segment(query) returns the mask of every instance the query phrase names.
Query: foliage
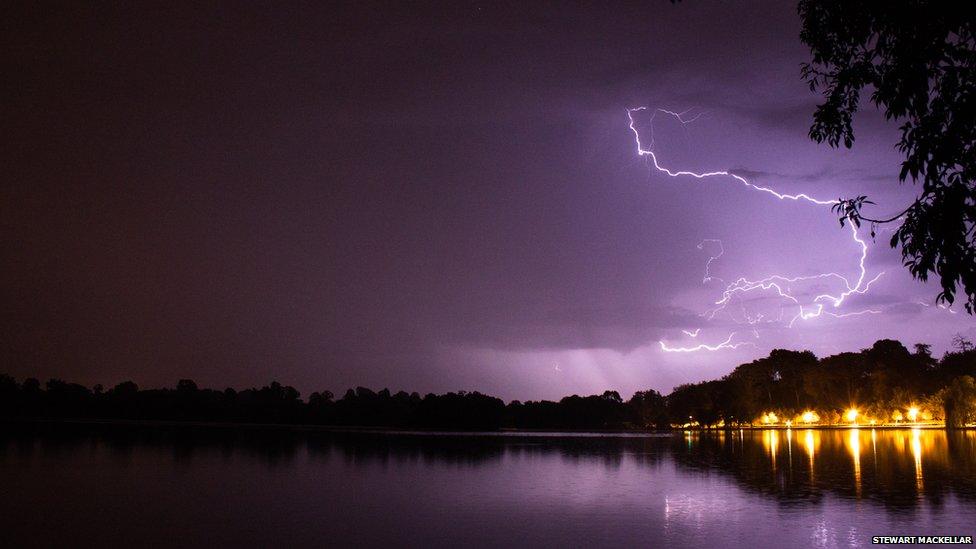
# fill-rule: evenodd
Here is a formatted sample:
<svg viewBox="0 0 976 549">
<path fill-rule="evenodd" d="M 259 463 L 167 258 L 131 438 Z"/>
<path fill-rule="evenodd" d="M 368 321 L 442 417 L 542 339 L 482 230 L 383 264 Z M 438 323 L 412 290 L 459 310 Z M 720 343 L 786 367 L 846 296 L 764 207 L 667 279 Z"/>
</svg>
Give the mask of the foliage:
<svg viewBox="0 0 976 549">
<path fill-rule="evenodd" d="M 439 395 L 371 390 L 364 387 L 351 388 L 338 400 L 331 391 L 315 391 L 304 402 L 295 388 L 275 382 L 261 388 L 213 390 L 200 388 L 191 380 L 179 380 L 175 389 L 141 389 L 130 380 L 105 391 L 89 389 L 83 385 L 51 379 L 43 387 L 32 377 L 20 383 L 10 376 L 0 374 L 0 417 L 39 418 L 94 418 L 140 420 L 199 421 L 332 425 L 336 426 L 484 430 L 501 428 L 603 430 L 668 428 L 673 425 L 695 424 L 705 426 L 749 424 L 772 411 L 783 421 L 814 409 L 822 423 L 843 422 L 842 411 L 855 406 L 869 417 L 886 420 L 915 406 L 937 418 L 959 425 L 976 420 L 976 393 L 971 382 L 976 373 L 976 351 L 969 346 L 934 360 L 927 345 L 917 343 L 914 354 L 898 341 L 881 339 L 867 349 L 820 358 L 808 351 L 774 350 L 766 357 L 738 366 L 724 378 L 678 386 L 666 397 L 654 390 L 638 391 L 627 401 L 612 389 L 598 395 L 571 395 L 557 401 L 504 402 L 500 399 L 476 392 L 457 391 Z"/>
<path fill-rule="evenodd" d="M 976 380 L 970 375 L 956 377 L 941 393 L 944 403 L 946 425 L 950 427 L 961 427 L 976 421 Z"/>
<path fill-rule="evenodd" d="M 931 272 L 940 278 L 942 290 L 937 300 L 952 304 L 960 285 L 967 297 L 966 308 L 972 315 L 976 301 L 976 126 L 976 11 L 972 3 L 899 0 L 891 2 L 836 2 L 821 0 L 800 0 L 798 9 L 803 25 L 800 39 L 811 48 L 812 62 L 803 65 L 802 74 L 812 91 L 820 90 L 825 100 L 815 111 L 809 137 L 817 141 L 850 148 L 854 142 L 853 118 L 861 104 L 862 90 L 871 89 L 870 102 L 883 111 L 886 119 L 901 122 L 898 150 L 905 155 L 899 178 L 923 184 L 919 198 L 901 213 L 886 219 L 872 219 L 862 215 L 861 206 L 872 203 L 864 196 L 839 201 L 834 207 L 843 226 L 845 219 L 859 226 L 863 220 L 874 224 L 901 221 L 890 241 L 891 247 L 901 246 L 905 265 L 916 278 L 925 281 Z"/>
</svg>

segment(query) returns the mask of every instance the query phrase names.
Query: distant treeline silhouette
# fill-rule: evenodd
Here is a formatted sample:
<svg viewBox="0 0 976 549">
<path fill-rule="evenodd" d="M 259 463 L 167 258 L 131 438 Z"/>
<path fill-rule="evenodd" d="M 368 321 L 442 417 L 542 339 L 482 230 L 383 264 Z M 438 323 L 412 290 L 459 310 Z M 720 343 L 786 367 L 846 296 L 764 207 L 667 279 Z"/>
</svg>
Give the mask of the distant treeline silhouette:
<svg viewBox="0 0 976 549">
<path fill-rule="evenodd" d="M 201 389 L 191 380 L 180 380 L 174 388 L 142 390 L 129 380 L 108 390 L 52 379 L 43 384 L 33 377 L 20 383 L 10 376 L 0 374 L 0 416 L 11 418 L 69 418 L 267 423 L 442 429 L 562 429 L 579 430 L 654 429 L 686 424 L 705 426 L 754 424 L 771 412 L 779 418 L 797 417 L 805 411 L 816 411 L 820 423 L 842 423 L 844 411 L 855 406 L 865 418 L 876 418 L 883 424 L 913 406 L 923 411 L 925 420 L 941 421 L 953 427 L 976 422 L 976 351 L 967 339 L 957 338 L 956 349 L 939 360 L 933 358 L 928 345 L 917 344 L 913 353 L 895 340 L 879 340 L 870 348 L 819 359 L 810 351 L 773 350 L 769 356 L 740 366 L 721 379 L 678 386 L 666 397 L 654 390 L 638 391 L 626 402 L 615 390 L 589 396 L 567 396 L 558 401 L 513 401 L 507 404 L 498 398 L 476 392 L 459 391 L 440 395 L 370 390 L 363 387 L 349 390 L 338 400 L 330 391 L 313 392 L 305 401 L 295 388 L 275 382 L 259 389 Z"/>
</svg>

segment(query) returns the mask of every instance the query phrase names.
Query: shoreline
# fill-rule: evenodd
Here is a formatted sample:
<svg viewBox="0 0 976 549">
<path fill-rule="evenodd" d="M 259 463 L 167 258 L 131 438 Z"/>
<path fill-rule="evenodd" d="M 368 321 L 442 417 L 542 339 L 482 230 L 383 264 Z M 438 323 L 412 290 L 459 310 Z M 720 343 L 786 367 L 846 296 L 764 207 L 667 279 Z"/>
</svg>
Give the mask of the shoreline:
<svg viewBox="0 0 976 549">
<path fill-rule="evenodd" d="M 422 435 L 495 436 L 539 435 L 544 434 L 564 435 L 633 436 L 660 435 L 695 432 L 700 433 L 719 433 L 739 431 L 848 430 L 854 429 L 875 430 L 932 430 L 959 431 L 976 430 L 976 425 L 954 428 L 936 424 L 904 425 L 824 425 L 784 426 L 780 425 L 719 427 L 714 428 L 698 427 L 676 428 L 660 430 L 620 429 L 521 429 L 506 427 L 495 429 L 444 429 L 413 427 L 375 426 L 348 426 L 301 424 L 205 421 L 100 419 L 96 418 L 1 418 L 0 424 L 48 426 L 87 426 L 160 428 L 164 427 L 218 429 L 249 429 L 306 432 L 338 433 Z"/>
</svg>

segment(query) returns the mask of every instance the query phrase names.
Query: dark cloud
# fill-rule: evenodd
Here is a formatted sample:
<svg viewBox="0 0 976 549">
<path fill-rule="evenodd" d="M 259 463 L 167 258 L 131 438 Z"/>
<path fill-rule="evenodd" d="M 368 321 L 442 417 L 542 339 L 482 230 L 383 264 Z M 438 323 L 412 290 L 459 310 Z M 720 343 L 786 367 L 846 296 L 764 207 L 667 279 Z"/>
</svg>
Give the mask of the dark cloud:
<svg viewBox="0 0 976 549">
<path fill-rule="evenodd" d="M 345 4 L 64 5 L 12 7 L 3 24 L 5 94 L 0 110 L 5 128 L 8 184 L 0 190 L 4 343 L 0 357 L 9 373 L 112 383 L 128 376 L 151 386 L 190 376 L 205 384 L 255 385 L 276 377 L 306 389 L 361 384 L 439 391 L 486 381 L 487 373 L 438 361 L 445 349 L 461 362 L 466 348 L 512 351 L 601 349 L 624 355 L 704 325 L 703 338 L 723 338 L 734 325 L 724 317 L 708 325 L 697 314 L 713 306 L 722 286 L 701 283 L 708 252 L 695 247 L 704 238 L 722 238 L 728 252 L 714 267 L 721 277 L 817 272 L 825 266 L 852 272 L 850 243 L 831 218 L 802 205 L 776 203 L 727 182 L 668 179 L 636 156 L 624 109 L 637 105 L 693 107 L 709 113 L 693 126 L 660 125 L 660 139 L 675 150 L 661 160 L 676 165 L 733 170 L 749 177 L 788 180 L 792 190 L 810 182 L 829 197 L 862 181 L 885 182 L 877 165 L 852 152 L 821 151 L 805 137 L 815 101 L 799 78 L 798 65 L 806 56 L 794 7 L 777 1 L 733 5 L 699 2 L 575 6 L 537 3 L 398 5 L 365 2 Z M 618 377 L 590 377 L 572 392 L 598 391 L 611 379 L 649 387 L 663 382 L 647 367 Z M 541 383 L 538 372 L 514 368 L 487 381 L 504 394 Z M 719 372 L 731 367 L 727 354 L 685 359 Z M 762 345 L 793 346 L 801 330 L 770 332 Z M 891 148 L 875 117 L 869 117 L 862 134 Z M 909 286 L 899 282 L 885 291 L 896 295 Z M 640 364 L 676 358 L 658 354 Z"/>
<path fill-rule="evenodd" d="M 879 182 L 893 183 L 897 179 L 889 173 L 876 173 L 863 169 L 843 169 L 831 166 L 826 166 L 813 172 L 801 173 L 781 173 L 737 167 L 729 168 L 730 172 L 752 180 L 774 180 L 782 182 L 799 182 L 816 183 L 841 180 L 846 181 Z"/>
<path fill-rule="evenodd" d="M 492 323 L 475 321 L 436 326 L 432 333 L 439 334 L 451 343 L 478 348 L 524 351 L 528 350 L 607 349 L 625 353 L 654 342 L 676 329 L 701 324 L 701 315 L 683 309 L 651 305 L 637 308 L 630 304 L 617 309 L 572 307 L 548 311 L 548 314 L 515 316 Z"/>
</svg>

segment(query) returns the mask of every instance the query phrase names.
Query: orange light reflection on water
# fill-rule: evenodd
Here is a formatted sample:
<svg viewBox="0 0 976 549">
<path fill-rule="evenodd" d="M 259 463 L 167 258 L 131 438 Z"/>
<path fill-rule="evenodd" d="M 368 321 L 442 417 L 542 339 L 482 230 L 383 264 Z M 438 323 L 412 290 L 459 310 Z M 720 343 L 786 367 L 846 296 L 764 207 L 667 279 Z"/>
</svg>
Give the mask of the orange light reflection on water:
<svg viewBox="0 0 976 549">
<path fill-rule="evenodd" d="M 847 486 L 852 496 L 863 499 L 883 487 L 891 487 L 901 480 L 908 481 L 908 488 L 921 496 L 928 490 L 938 489 L 939 483 L 932 480 L 947 471 L 960 470 L 962 475 L 970 473 L 964 468 L 970 459 L 976 460 L 976 431 L 956 432 L 921 427 L 894 429 L 861 427 L 841 429 L 762 429 L 754 434 L 753 442 L 760 444 L 761 453 L 751 455 L 762 459 L 779 483 L 829 482 L 831 486 Z M 745 456 L 750 456 L 748 441 L 742 443 L 742 430 L 735 441 L 736 451 Z M 804 454 L 808 462 L 805 468 L 801 462 L 794 464 L 793 445 L 797 446 L 797 459 L 803 460 Z M 809 473 L 795 478 L 794 465 Z M 817 489 L 829 488 L 826 484 Z"/>
<path fill-rule="evenodd" d="M 860 454 L 861 450 L 860 445 L 860 430 L 856 428 L 849 430 L 848 442 L 848 446 L 853 458 L 854 469 L 855 487 L 856 492 L 859 498 L 861 494 L 861 471 Z"/>
<path fill-rule="evenodd" d="M 911 444 L 912 452 L 914 458 L 917 490 L 921 493 L 924 485 L 923 481 L 922 464 L 922 451 L 921 434 L 920 429 L 914 428 L 912 431 L 912 440 Z"/>
</svg>

